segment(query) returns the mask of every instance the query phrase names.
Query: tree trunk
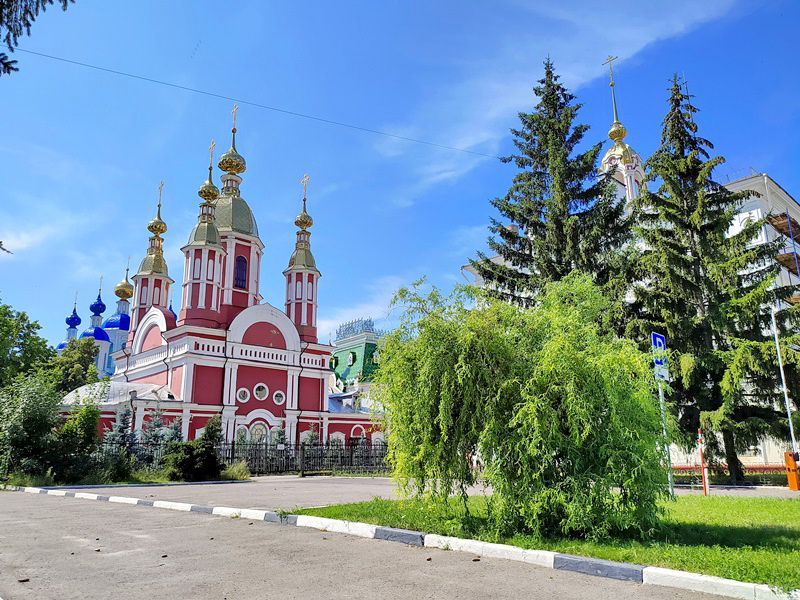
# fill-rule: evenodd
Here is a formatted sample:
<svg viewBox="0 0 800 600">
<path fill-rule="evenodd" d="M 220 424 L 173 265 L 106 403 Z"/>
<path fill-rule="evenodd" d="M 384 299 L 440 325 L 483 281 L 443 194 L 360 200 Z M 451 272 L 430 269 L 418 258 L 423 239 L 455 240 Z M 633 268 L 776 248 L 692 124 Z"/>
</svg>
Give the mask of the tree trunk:
<svg viewBox="0 0 800 600">
<path fill-rule="evenodd" d="M 744 471 L 735 449 L 735 440 L 733 432 L 728 428 L 723 428 L 722 433 L 723 441 L 727 464 L 731 483 L 736 484 L 744 481 Z"/>
</svg>

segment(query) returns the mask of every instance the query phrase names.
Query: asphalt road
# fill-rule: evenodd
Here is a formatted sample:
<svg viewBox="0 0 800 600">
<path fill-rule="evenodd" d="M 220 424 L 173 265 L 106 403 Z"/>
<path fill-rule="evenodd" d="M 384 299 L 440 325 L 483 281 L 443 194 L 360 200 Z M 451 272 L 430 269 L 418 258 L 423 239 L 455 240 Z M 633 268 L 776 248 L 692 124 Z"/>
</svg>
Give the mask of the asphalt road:
<svg viewBox="0 0 800 600">
<path fill-rule="evenodd" d="M 405 546 L 400 544 L 262 522 L 120 504 L 0 491 L 0 599 L 15 600 L 245 599 L 344 598 L 431 599 L 529 598 L 534 599 L 649 599 L 656 600 L 707 599 L 711 596 L 545 569 L 510 561 L 484 558 L 475 563 L 471 554 Z"/>
<path fill-rule="evenodd" d="M 132 486 L 108 488 L 94 488 L 86 491 L 99 494 L 114 495 L 155 500 L 165 500 L 215 506 L 224 506 L 270 510 L 282 509 L 289 510 L 299 507 L 307 507 L 365 501 L 377 496 L 392 498 L 396 497 L 396 486 L 389 478 L 343 477 L 322 477 L 273 476 L 257 478 L 249 482 L 217 484 L 197 484 L 151 487 Z"/>
<path fill-rule="evenodd" d="M 271 476 L 257 478 L 250 482 L 223 484 L 196 484 L 172 486 L 95 488 L 87 491 L 107 495 L 115 495 L 156 500 L 165 500 L 198 504 L 269 510 L 297 508 L 366 501 L 376 496 L 391 498 L 397 497 L 397 487 L 389 478 L 345 477 L 322 477 Z M 791 491 L 786 488 L 726 488 L 714 486 L 711 494 L 747 497 L 781 497 L 800 498 L 800 493 Z M 676 494 L 702 494 L 702 489 L 676 488 Z M 483 494 L 482 487 L 475 487 L 470 493 Z"/>
</svg>

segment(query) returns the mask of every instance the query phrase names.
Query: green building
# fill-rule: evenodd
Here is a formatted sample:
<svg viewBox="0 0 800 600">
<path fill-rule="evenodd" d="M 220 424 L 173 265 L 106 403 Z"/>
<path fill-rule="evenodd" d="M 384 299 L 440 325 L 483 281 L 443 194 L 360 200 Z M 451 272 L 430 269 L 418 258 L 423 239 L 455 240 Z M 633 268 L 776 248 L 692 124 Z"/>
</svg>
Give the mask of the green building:
<svg viewBox="0 0 800 600">
<path fill-rule="evenodd" d="M 349 406 L 358 411 L 369 409 L 369 385 L 377 366 L 377 353 L 378 339 L 383 332 L 375 329 L 372 318 L 354 320 L 340 325 L 337 329 L 334 343 L 335 349 L 332 354 L 332 365 L 333 373 L 330 383 L 330 402 L 337 404 L 341 402 L 345 411 Z"/>
</svg>

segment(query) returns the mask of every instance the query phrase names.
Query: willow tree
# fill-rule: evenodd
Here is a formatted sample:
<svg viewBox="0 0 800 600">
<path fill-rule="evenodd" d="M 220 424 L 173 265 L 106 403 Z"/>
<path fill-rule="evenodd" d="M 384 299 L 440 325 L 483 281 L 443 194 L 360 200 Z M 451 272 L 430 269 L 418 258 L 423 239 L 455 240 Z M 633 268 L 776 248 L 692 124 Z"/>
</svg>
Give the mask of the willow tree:
<svg viewBox="0 0 800 600">
<path fill-rule="evenodd" d="M 521 127 L 511 130 L 517 153 L 501 159 L 519 168 L 505 197 L 496 198 L 490 202 L 500 213 L 502 220 L 491 218 L 489 247 L 501 260 L 480 253 L 471 263 L 494 297 L 524 305 L 530 305 L 546 283 L 559 280 L 575 269 L 589 273 L 598 284 L 604 284 L 620 270 L 620 250 L 630 237 L 630 217 L 624 215 L 624 199 L 616 198 L 609 174 L 600 175 L 597 168 L 600 142 L 579 152 L 589 126 L 575 122 L 581 105 L 560 81 L 549 58 L 545 63 L 544 77 L 533 90 L 539 101 L 531 113 L 519 112 Z"/>
<path fill-rule="evenodd" d="M 463 289 L 446 298 L 436 290 L 422 296 L 418 287 L 401 290 L 395 300 L 407 306 L 398 328 L 384 338 L 375 391 L 387 414 L 389 459 L 404 491 L 441 502 L 458 492 L 466 503 L 466 489 L 477 481 L 470 457 L 477 452 L 485 466 L 484 474 L 493 491 L 489 513 L 499 535 L 518 532 L 599 537 L 624 530 L 644 533 L 656 526 L 659 516 L 658 500 L 667 494 L 660 427 L 649 356 L 639 351 L 633 342 L 614 337 L 603 324 L 610 304 L 588 275 L 573 274 L 546 287 L 537 307 L 525 309 L 489 298 L 473 307 L 469 290 Z"/>
<path fill-rule="evenodd" d="M 743 470 L 737 454 L 767 435 L 786 436 L 787 421 L 777 402 L 781 397 L 771 329 L 769 304 L 792 293 L 792 288 L 773 289 L 779 266 L 775 259 L 779 242 L 759 244 L 755 241 L 766 225 L 764 220 L 750 220 L 737 231 L 732 227 L 751 191 L 732 192 L 712 178 L 714 169 L 725 161 L 722 157 L 709 157 L 713 144 L 698 135 L 698 128 L 693 115 L 697 112 L 676 75 L 671 86 L 668 111 L 664 120 L 660 147 L 644 165 L 650 180 L 659 183 L 655 191 L 644 190 L 637 201 L 638 233 L 645 245 L 641 258 L 641 282 L 635 291 L 647 313 L 646 318 L 631 322 L 629 331 L 638 331 L 642 338 L 652 330 L 664 332 L 676 357 L 670 396 L 688 443 L 695 439 L 698 426 L 721 435 L 722 449 L 716 448 L 717 436 L 706 436 L 715 451 L 725 457 L 733 481 L 743 480 Z M 796 338 L 787 337 L 784 351 L 790 363 L 796 361 Z M 778 316 L 783 323 L 792 316 L 788 310 Z"/>
</svg>

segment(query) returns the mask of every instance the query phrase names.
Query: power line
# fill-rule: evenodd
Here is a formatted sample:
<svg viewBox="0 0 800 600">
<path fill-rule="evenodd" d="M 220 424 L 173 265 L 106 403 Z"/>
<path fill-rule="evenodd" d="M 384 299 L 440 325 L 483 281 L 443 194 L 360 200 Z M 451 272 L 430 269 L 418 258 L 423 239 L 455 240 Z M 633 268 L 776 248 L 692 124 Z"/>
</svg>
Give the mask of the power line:
<svg viewBox="0 0 800 600">
<path fill-rule="evenodd" d="M 491 158 L 500 158 L 496 156 L 470 150 L 403 136 L 347 123 L 288 110 L 217 93 L 172 83 L 134 74 L 103 67 L 34 51 L 17 48 L 16 51 L 88 68 L 100 71 L 195 93 L 236 102 L 241 104 L 325 123 L 410 142 L 417 143 L 439 148 Z"/>
</svg>

